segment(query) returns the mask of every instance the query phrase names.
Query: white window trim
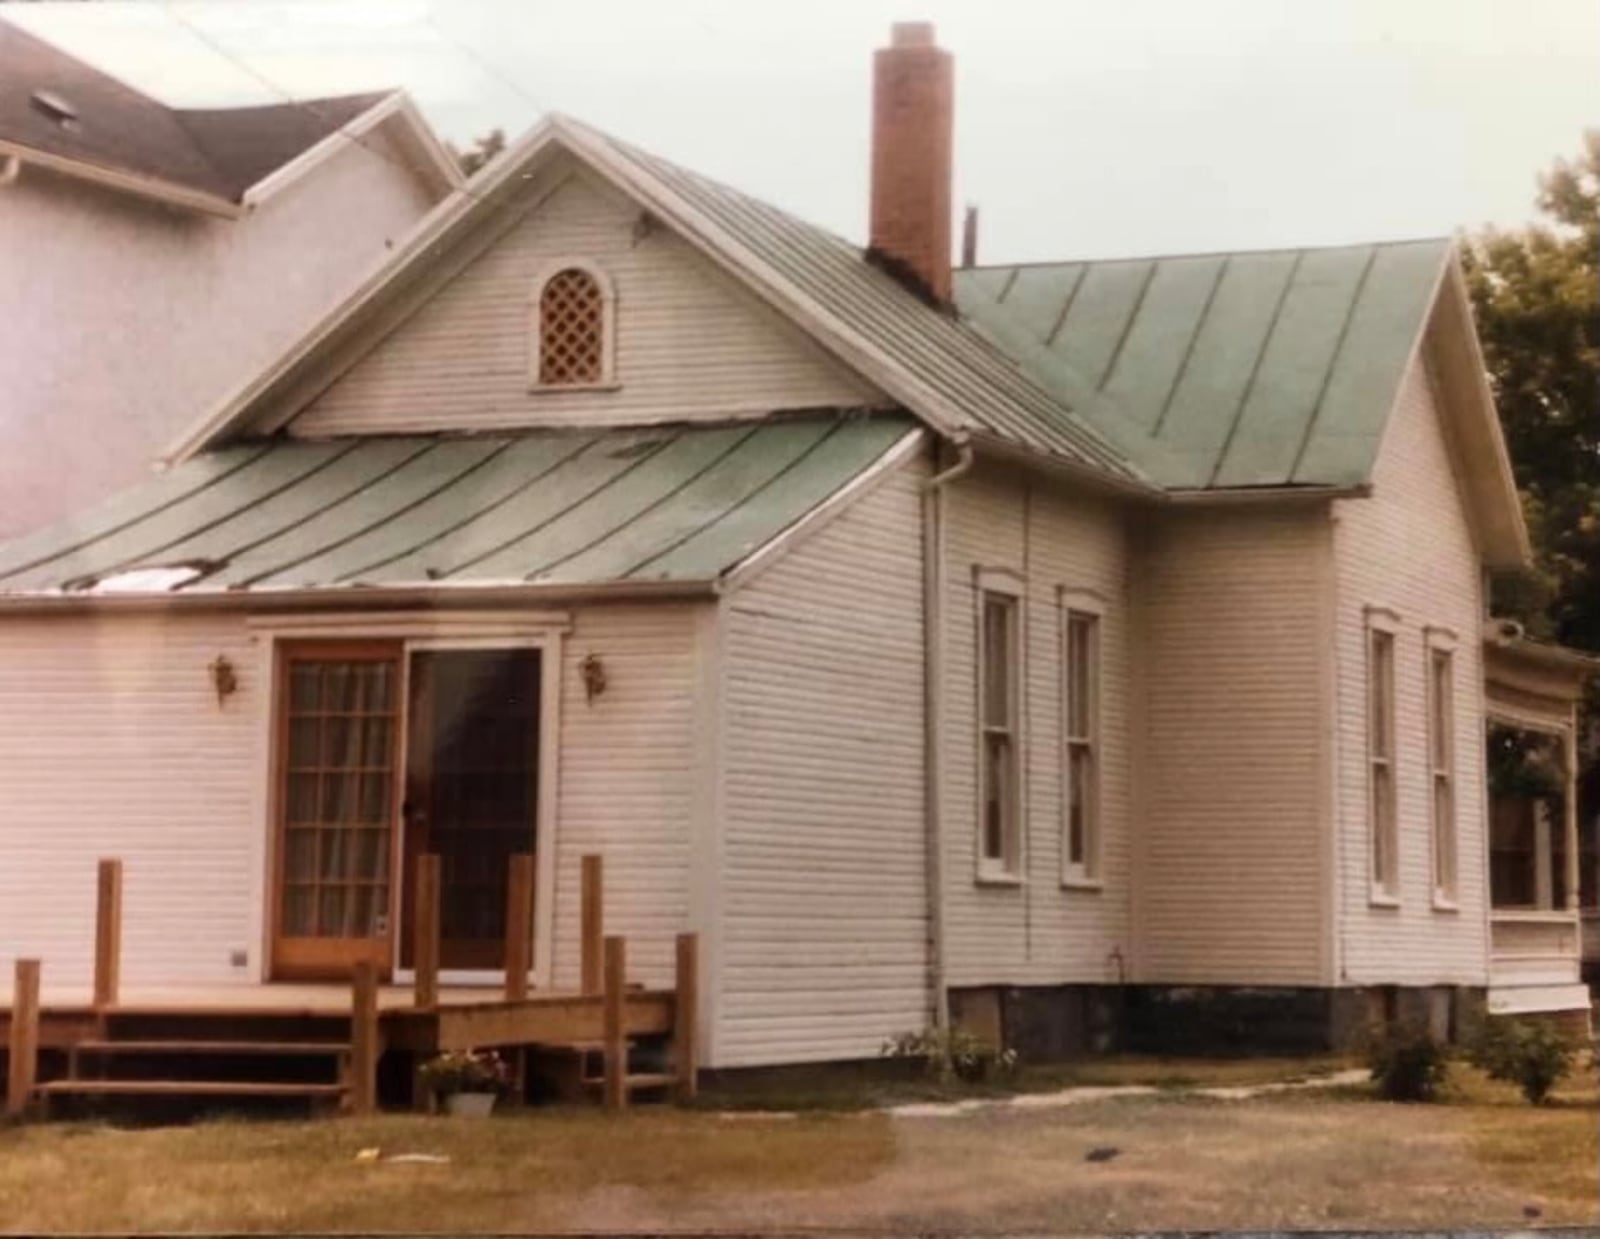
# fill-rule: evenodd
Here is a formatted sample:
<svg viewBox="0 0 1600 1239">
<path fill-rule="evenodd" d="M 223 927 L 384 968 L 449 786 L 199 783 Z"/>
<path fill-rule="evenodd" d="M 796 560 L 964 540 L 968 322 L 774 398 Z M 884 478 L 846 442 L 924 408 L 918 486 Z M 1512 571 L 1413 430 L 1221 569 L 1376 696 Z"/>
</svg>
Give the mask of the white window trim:
<svg viewBox="0 0 1600 1239">
<path fill-rule="evenodd" d="M 1423 628 L 1424 671 L 1429 818 L 1430 890 L 1433 910 L 1444 912 L 1459 912 L 1460 860 L 1459 760 L 1454 708 L 1459 684 L 1458 636 L 1453 629 L 1429 624 Z M 1446 761 L 1442 767 L 1436 763 L 1436 707 L 1433 662 L 1436 653 L 1446 653 L 1450 659 L 1450 709 L 1445 717 Z M 1439 871 L 1439 835 L 1437 783 L 1441 776 L 1447 780 L 1450 790 L 1451 817 L 1448 848 L 1452 870 L 1447 876 Z"/>
<path fill-rule="evenodd" d="M 1104 761 L 1103 720 L 1104 648 L 1106 613 L 1105 596 L 1092 590 L 1061 585 L 1057 587 L 1059 672 L 1060 676 L 1059 761 L 1060 783 L 1060 883 L 1063 888 L 1096 891 L 1103 890 L 1103 805 Z M 1070 791 L 1071 753 L 1074 740 L 1069 734 L 1070 619 L 1075 613 L 1094 618 L 1090 663 L 1092 681 L 1089 687 L 1090 732 L 1087 741 L 1092 760 L 1093 775 L 1083 863 L 1070 861 Z"/>
<path fill-rule="evenodd" d="M 1387 606 L 1369 605 L 1364 608 L 1363 645 L 1363 696 L 1364 744 L 1366 848 L 1369 877 L 1369 904 L 1376 907 L 1397 908 L 1401 905 L 1399 806 L 1399 767 L 1396 728 L 1399 647 L 1402 621 L 1400 612 Z M 1380 882 L 1375 861 L 1375 835 L 1379 827 L 1374 815 L 1375 792 L 1373 774 L 1376 761 L 1372 748 L 1373 636 L 1375 632 L 1386 634 L 1391 640 L 1389 667 L 1390 677 L 1387 705 L 1388 755 L 1388 830 L 1382 843 L 1390 871 L 1388 884 Z"/>
<path fill-rule="evenodd" d="M 973 566 L 975 635 L 974 714 L 975 791 L 976 803 L 974 843 L 975 855 L 975 883 L 985 886 L 1021 887 L 1027 868 L 1026 736 L 1024 732 L 1026 713 L 1021 695 L 1026 679 L 1026 581 L 1022 575 L 1007 569 Z M 1013 863 L 1009 865 L 984 856 L 985 731 L 984 712 L 987 686 L 984 651 L 984 610 L 986 598 L 992 594 L 1010 598 L 1014 605 L 1012 688 L 1010 696 L 1015 809 L 1012 830 Z"/>
<path fill-rule="evenodd" d="M 609 274 L 591 260 L 578 256 L 557 257 L 542 265 L 536 273 L 528 306 L 528 332 L 529 348 L 528 391 L 537 394 L 591 393 L 620 390 L 616 369 L 616 316 L 617 298 L 615 286 Z M 599 382 L 587 384 L 546 384 L 540 382 L 542 346 L 541 302 L 546 284 L 557 274 L 568 269 L 581 270 L 595 280 L 600 289 L 602 300 L 602 377 Z"/>
</svg>

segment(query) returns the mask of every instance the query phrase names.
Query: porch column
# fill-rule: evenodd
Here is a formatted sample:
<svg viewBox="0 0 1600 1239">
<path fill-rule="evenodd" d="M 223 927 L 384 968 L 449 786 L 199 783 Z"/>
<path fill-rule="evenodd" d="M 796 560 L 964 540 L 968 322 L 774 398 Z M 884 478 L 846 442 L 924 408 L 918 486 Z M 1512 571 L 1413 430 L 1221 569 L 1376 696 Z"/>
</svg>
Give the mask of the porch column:
<svg viewBox="0 0 1600 1239">
<path fill-rule="evenodd" d="M 1568 910 L 1578 912 L 1580 905 L 1580 876 L 1578 790 L 1577 780 L 1578 762 L 1576 738 L 1576 710 L 1572 722 L 1563 734 L 1563 753 L 1564 813 L 1566 904 Z"/>
<path fill-rule="evenodd" d="M 1553 910 L 1553 862 L 1550 802 L 1542 798 L 1532 801 L 1534 832 L 1535 907 L 1545 910 Z"/>
</svg>

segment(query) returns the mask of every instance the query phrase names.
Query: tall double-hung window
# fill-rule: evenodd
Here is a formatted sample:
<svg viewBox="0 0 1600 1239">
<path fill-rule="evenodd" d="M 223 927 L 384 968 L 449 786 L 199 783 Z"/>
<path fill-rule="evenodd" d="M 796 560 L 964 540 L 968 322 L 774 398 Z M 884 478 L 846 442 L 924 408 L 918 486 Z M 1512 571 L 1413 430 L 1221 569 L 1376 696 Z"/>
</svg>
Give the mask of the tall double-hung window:
<svg viewBox="0 0 1600 1239">
<path fill-rule="evenodd" d="M 1456 903 L 1458 892 L 1455 729 L 1455 657 L 1453 648 L 1440 630 L 1430 630 L 1426 644 L 1427 703 L 1428 711 L 1428 766 L 1430 782 L 1433 899 L 1436 905 L 1452 906 Z"/>
<path fill-rule="evenodd" d="M 1384 613 L 1369 612 L 1367 631 L 1367 698 L 1368 806 L 1371 894 L 1376 901 L 1393 902 L 1399 898 L 1398 866 L 1399 862 L 1395 708 L 1396 630 Z"/>
<path fill-rule="evenodd" d="M 1062 609 L 1062 768 L 1063 774 L 1062 881 L 1069 884 L 1093 884 L 1099 880 L 1100 824 L 1100 670 L 1101 620 L 1098 613 L 1072 604 L 1069 598 Z"/>
<path fill-rule="evenodd" d="M 977 594 L 978 811 L 979 817 L 978 878 L 989 880 L 1013 880 L 1021 877 L 1023 826 L 1020 699 L 1022 650 L 1021 595 L 1017 584 L 1003 574 L 979 572 Z"/>
</svg>

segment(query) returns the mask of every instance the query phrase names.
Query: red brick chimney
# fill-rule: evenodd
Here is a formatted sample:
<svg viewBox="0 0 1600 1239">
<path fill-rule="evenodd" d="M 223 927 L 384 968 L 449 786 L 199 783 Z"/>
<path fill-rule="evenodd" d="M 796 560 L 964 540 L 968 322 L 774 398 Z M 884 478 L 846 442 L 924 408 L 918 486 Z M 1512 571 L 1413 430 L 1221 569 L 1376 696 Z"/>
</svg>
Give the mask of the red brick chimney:
<svg viewBox="0 0 1600 1239">
<path fill-rule="evenodd" d="M 952 57 L 937 46 L 931 22 L 894 23 L 889 46 L 875 52 L 869 255 L 925 298 L 944 304 L 951 299 L 951 212 L 954 85 Z"/>
</svg>

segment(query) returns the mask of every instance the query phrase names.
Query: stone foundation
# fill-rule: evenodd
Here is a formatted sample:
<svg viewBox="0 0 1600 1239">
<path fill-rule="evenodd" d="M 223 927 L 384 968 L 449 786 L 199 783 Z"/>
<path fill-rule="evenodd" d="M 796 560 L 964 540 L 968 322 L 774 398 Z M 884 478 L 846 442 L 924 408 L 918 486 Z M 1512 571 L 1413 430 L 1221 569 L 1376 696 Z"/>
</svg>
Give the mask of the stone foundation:
<svg viewBox="0 0 1600 1239">
<path fill-rule="evenodd" d="M 1470 987 L 1282 987 L 1065 985 L 1054 987 L 975 987 L 951 990 L 951 1023 L 987 1041 L 1015 1049 L 1026 1062 L 1047 1062 L 1118 1050 L 1171 1056 L 1300 1055 L 1358 1051 L 1376 1031 L 1393 1026 L 1426 1027 L 1437 1039 L 1455 1044 L 1469 1040 L 1485 1015 L 1485 991 Z"/>
<path fill-rule="evenodd" d="M 1048 987 L 979 987 L 952 990 L 949 995 L 952 1025 L 993 1044 L 1016 1050 L 1022 1059 L 1029 1062 L 1054 1062 L 1120 1049 L 1119 1034 L 1122 1023 L 1122 991 L 1116 986 L 1067 985 Z"/>
</svg>

